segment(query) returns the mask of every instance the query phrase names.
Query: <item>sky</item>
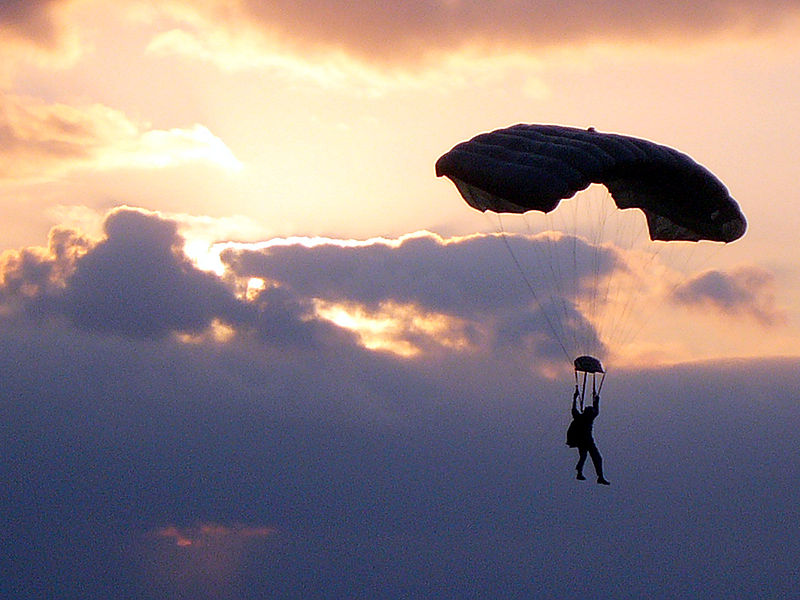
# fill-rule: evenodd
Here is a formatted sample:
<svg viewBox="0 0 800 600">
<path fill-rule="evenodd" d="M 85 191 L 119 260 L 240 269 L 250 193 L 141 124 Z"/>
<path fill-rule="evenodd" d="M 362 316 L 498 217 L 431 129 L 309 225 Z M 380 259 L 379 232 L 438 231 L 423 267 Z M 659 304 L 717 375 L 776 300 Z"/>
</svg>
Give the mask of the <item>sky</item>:
<svg viewBox="0 0 800 600">
<path fill-rule="evenodd" d="M 800 5 L 792 2 L 480 2 L 453 0 L 371 3 L 144 0 L 0 0 L 0 365 L 1 592 L 4 598 L 238 598 L 792 597 L 800 580 L 796 565 L 800 466 L 795 450 L 800 419 L 800 279 L 795 255 L 796 157 L 800 148 Z M 592 189 L 549 216 L 497 217 L 472 210 L 433 166 L 440 155 L 473 135 L 517 123 L 554 123 L 642 137 L 685 151 L 722 179 L 748 219 L 747 235 L 732 244 L 653 245 L 641 236 L 642 216 L 611 210 L 608 237 L 594 237 L 575 216 L 611 205 L 603 190 Z M 574 380 L 569 358 L 584 346 L 597 351 L 608 367 L 595 434 L 612 486 L 575 481 L 575 452 L 563 444 Z"/>
</svg>

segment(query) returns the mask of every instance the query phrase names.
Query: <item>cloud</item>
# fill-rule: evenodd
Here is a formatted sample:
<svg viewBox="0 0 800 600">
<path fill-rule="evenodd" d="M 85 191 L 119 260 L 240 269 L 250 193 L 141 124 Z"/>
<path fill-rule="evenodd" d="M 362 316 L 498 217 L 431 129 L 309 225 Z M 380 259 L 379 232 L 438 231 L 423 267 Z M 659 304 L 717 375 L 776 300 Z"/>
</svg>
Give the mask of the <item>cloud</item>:
<svg viewBox="0 0 800 600">
<path fill-rule="evenodd" d="M 506 307 L 513 310 L 528 305 L 532 297 L 499 235 L 478 235 L 448 239 L 430 233 L 422 233 L 395 240 L 381 240 L 353 245 L 332 240 L 315 242 L 309 247 L 301 243 L 286 244 L 272 242 L 265 246 L 226 250 L 221 257 L 238 276 L 260 277 L 285 283 L 302 295 L 337 301 L 357 301 L 373 308 L 387 300 L 419 304 L 427 309 L 472 317 Z M 540 258 L 543 252 L 551 253 L 553 262 L 576 263 L 576 273 L 561 273 L 569 286 L 580 288 L 583 282 L 595 272 L 585 254 L 593 251 L 585 242 L 568 236 L 554 238 L 507 235 L 520 262 L 546 270 Z M 542 276 L 534 270 L 530 279 L 535 291 L 542 294 L 552 293 L 554 288 L 566 284 Z M 609 272 L 615 264 L 613 254 L 606 252 L 597 257 L 602 272 Z"/>
<path fill-rule="evenodd" d="M 85 48 L 82 37 L 83 24 L 73 10 L 94 0 L 0 0 L 0 39 L 2 43 L 3 59 L 0 63 L 0 88 L 13 84 L 16 76 L 25 65 L 51 69 L 60 69 L 72 67 L 83 55 Z"/>
<path fill-rule="evenodd" d="M 202 270 L 185 255 L 186 239 L 178 231 L 186 223 L 146 211 L 122 207 L 107 214 L 99 241 L 63 227 L 52 230 L 48 248 L 28 248 L 3 254 L 0 295 L 7 314 L 24 314 L 36 319 L 64 321 L 83 330 L 142 339 L 179 335 L 187 344 L 250 339 L 263 348 L 282 348 L 317 352 L 332 346 L 360 351 L 387 351 L 413 358 L 493 353 L 499 356 L 536 355 L 540 365 L 564 365 L 564 349 L 557 340 L 578 335 L 599 344 L 595 330 L 578 307 L 588 281 L 597 276 L 591 265 L 610 275 L 616 268 L 616 258 L 609 250 L 595 254 L 596 261 L 577 260 L 583 269 L 531 274 L 528 288 L 498 237 L 482 235 L 447 240 L 427 232 L 398 239 L 361 242 L 322 240 L 310 244 L 277 240 L 260 244 L 229 245 L 220 255 L 224 272 Z M 564 254 L 563 261 L 573 263 L 572 257 L 593 250 L 575 238 L 508 236 L 522 262 L 537 266 L 544 244 L 551 255 Z"/>
<path fill-rule="evenodd" d="M 178 234 L 176 222 L 142 210 L 122 208 L 110 212 L 104 223 L 104 238 L 99 241 L 89 240 L 77 232 L 58 228 L 52 231 L 48 249 L 33 248 L 4 253 L 2 263 L 2 286 L 0 292 L 7 312 L 23 313 L 40 320 L 63 319 L 82 330 L 140 338 L 158 338 L 173 334 L 183 334 L 186 341 L 204 340 L 201 334 L 209 331 L 210 339 L 225 340 L 235 334 L 254 338 L 265 347 L 309 349 L 332 344 L 345 347 L 353 343 L 352 336 L 329 322 L 314 318 L 313 303 L 283 289 L 269 285 L 247 300 L 236 296 L 237 285 L 196 267 L 183 252 L 184 238 Z"/>
<path fill-rule="evenodd" d="M 721 361 L 645 370 L 616 369 L 608 376 L 596 434 L 613 487 L 601 491 L 574 481 L 574 453 L 564 446 L 572 375 L 550 381 L 528 367 L 537 355 L 520 349 L 519 331 L 544 331 L 535 311 L 511 289 L 492 290 L 497 304 L 485 307 L 458 278 L 476 286 L 510 285 L 515 271 L 486 271 L 506 250 L 482 236 L 444 240 L 430 234 L 401 240 L 286 245 L 284 240 L 248 252 L 231 250 L 227 263 L 249 278 L 247 267 L 274 278 L 245 298 L 232 271 L 221 276 L 200 271 L 184 257 L 177 223 L 156 213 L 122 207 L 108 214 L 100 240 L 64 229 L 53 230 L 48 248 L 27 248 L 4 256 L 0 302 L 0 418 L 3 529 L 1 596 L 10 599 L 52 596 L 85 598 L 202 599 L 373 597 L 586 597 L 572 582 L 588 575 L 598 596 L 611 597 L 625 585 L 633 597 L 683 593 L 757 597 L 764 589 L 791 598 L 798 540 L 790 526 L 800 499 L 795 435 L 798 425 L 798 359 Z M 366 308 L 394 298 L 490 325 L 506 300 L 515 308 L 506 348 L 496 345 L 484 353 L 459 350 L 410 358 L 367 350 L 314 314 L 313 296 L 357 303 Z M 225 342 L 185 340 L 170 328 L 193 328 L 225 318 L 236 330 Z M 133 319 L 103 327 L 113 294 L 135 309 L 155 333 L 142 336 Z M 578 518 L 565 507 L 589 492 L 602 519 Z M 587 544 L 600 550 L 593 564 L 573 560 Z M 520 256 L 538 240 L 525 236 L 512 239 Z M 313 281 L 327 266 L 336 276 Z M 79 321 L 76 303 L 91 307 Z M 413 277 L 395 272 L 403 264 Z"/>
<path fill-rule="evenodd" d="M 235 310 L 236 300 L 219 279 L 195 268 L 181 253 L 182 238 L 177 235 L 175 224 L 151 214 L 125 209 L 111 212 L 104 223 L 105 239 L 95 243 L 73 231 L 56 229 L 52 232 L 48 249 L 25 249 L 19 252 L 6 252 L 3 263 L 3 295 L 8 300 L 24 301 L 27 311 L 40 316 L 63 315 L 83 329 L 114 332 L 135 336 L 162 335 L 170 331 L 196 331 L 206 328 L 217 314 L 224 314 Z"/>
<path fill-rule="evenodd" d="M 74 263 L 91 248 L 92 242 L 79 233 L 69 229 L 55 228 L 50 232 L 49 245 L 47 249 L 41 248 L 26 248 L 19 251 L 7 251 L 0 257 L 2 289 L 0 295 L 6 303 L 40 298 L 61 289 L 64 281 L 74 269 Z"/>
<path fill-rule="evenodd" d="M 757 36 L 796 22 L 799 10 L 791 3 L 717 0 L 700 4 L 686 1 L 671 3 L 599 0 L 592 2 L 555 2 L 545 0 L 494 2 L 489 10 L 478 0 L 417 0 L 401 3 L 344 4 L 330 0 L 295 3 L 284 0 L 207 0 L 200 2 L 169 0 L 154 5 L 137 0 L 120 3 L 121 9 L 141 20 L 146 16 L 162 30 L 155 37 L 150 49 L 159 52 L 176 52 L 216 61 L 234 67 L 281 63 L 274 55 L 290 53 L 319 60 L 343 55 L 357 58 L 360 62 L 384 65 L 415 65 L 464 50 L 477 49 L 479 53 L 537 51 L 544 47 L 599 42 L 701 39 L 730 32 Z M 51 60 L 78 56 L 78 21 L 74 7 L 91 8 L 92 0 L 4 0 L 0 6 L 0 29 L 11 39 Z"/>
<path fill-rule="evenodd" d="M 774 326 L 785 322 L 786 316 L 776 304 L 774 292 L 774 278 L 771 273 L 758 267 L 744 266 L 727 273 L 716 270 L 708 270 L 694 277 L 676 289 L 673 294 L 673 301 L 688 306 L 704 306 L 714 308 L 731 317 L 743 316 L 754 320 L 764 326 Z"/>
<path fill-rule="evenodd" d="M 632 339 L 658 308 L 665 282 L 674 274 L 664 265 L 657 267 L 634 252 L 626 254 L 609 246 L 593 246 L 582 239 L 558 233 L 486 235 L 446 238 L 425 231 L 396 239 L 352 240 L 316 239 L 277 239 L 256 243 L 219 243 L 214 247 L 198 242 L 201 230 L 218 231 L 211 222 L 122 207 L 107 214 L 99 240 L 63 226 L 52 230 L 48 248 L 28 248 L 3 254 L 0 310 L 9 320 L 23 316 L 45 322 L 61 322 L 88 332 L 142 339 L 173 337 L 196 347 L 247 343 L 263 357 L 277 350 L 316 356 L 334 346 L 355 355 L 400 356 L 411 361 L 489 360 L 524 366 L 552 376 L 570 367 L 572 359 L 583 352 L 623 362 Z M 758 269 L 740 269 L 729 274 L 707 273 L 679 288 L 675 298 L 685 304 L 713 303 L 734 316 L 745 315 L 764 325 L 780 322 L 784 315 L 775 307 L 770 278 Z M 664 332 L 656 328 L 645 332 L 665 344 Z M 675 350 L 664 354 L 675 360 Z M 182 231 L 193 236 L 190 244 Z"/>
<path fill-rule="evenodd" d="M 217 277 L 198 270 L 182 255 L 182 238 L 178 236 L 175 223 L 136 211 L 122 210 L 110 214 L 105 223 L 105 238 L 77 261 L 60 294 L 50 296 L 45 303 L 49 309 L 61 311 L 77 324 L 84 328 L 119 332 L 134 336 L 161 335 L 171 331 L 199 331 L 207 328 L 217 315 L 228 315 L 237 312 L 237 303 L 230 291 Z"/>
<path fill-rule="evenodd" d="M 409 314 L 417 315 L 417 324 L 439 321 L 453 336 L 442 335 L 441 329 L 408 328 L 395 333 L 394 342 L 402 348 L 418 348 L 439 340 L 447 349 L 488 347 L 496 349 L 524 348 L 541 355 L 543 362 L 562 363 L 564 350 L 557 341 L 572 343 L 576 337 L 599 347 L 597 334 L 575 304 L 589 294 L 589 284 L 610 275 L 619 267 L 618 259 L 610 249 L 595 249 L 577 238 L 549 234 L 537 237 L 481 235 L 446 240 L 433 234 L 419 234 L 396 240 L 381 240 L 371 243 L 353 244 L 320 241 L 308 247 L 302 244 L 272 244 L 223 251 L 221 258 L 238 277 L 256 277 L 285 286 L 300 296 L 322 301 L 352 316 L 361 311 L 386 325 L 382 334 L 389 335 L 397 313 L 410 325 Z M 518 272 L 503 240 L 514 247 L 515 256 L 520 264 L 533 266 L 525 276 Z M 353 323 L 354 329 L 374 327 L 371 323 Z M 554 269 L 553 264 L 560 264 L 565 267 Z"/>
<path fill-rule="evenodd" d="M 231 170 L 238 170 L 242 166 L 227 146 L 204 126 L 196 124 L 186 129 L 156 130 L 132 121 L 120 111 L 100 104 L 77 106 L 62 104 L 49 104 L 36 99 L 0 93 L 0 179 L 45 179 L 58 176 L 75 169 L 88 168 L 104 170 L 118 168 L 160 168 L 201 161 Z"/>
<path fill-rule="evenodd" d="M 692 2 L 669 3 L 624 1 L 568 2 L 535 1 L 527 2 L 494 2 L 488 10 L 485 3 L 474 0 L 449 1 L 423 0 L 400 3 L 344 4 L 328 0 L 304 2 L 240 0 L 236 3 L 211 1 L 197 6 L 182 2 L 172 2 L 166 5 L 191 28 L 200 27 L 198 17 L 205 20 L 205 26 L 228 32 L 232 47 L 235 40 L 250 39 L 259 34 L 265 47 L 285 48 L 304 55 L 334 55 L 344 53 L 367 63 L 408 64 L 470 48 L 479 48 L 484 55 L 493 51 L 532 51 L 548 46 L 576 45 L 581 43 L 627 41 L 650 43 L 654 40 L 701 39 L 734 31 L 754 35 L 772 31 L 798 18 L 798 8 L 782 2 L 723 1 L 699 4 Z M 220 35 L 198 34 L 175 30 L 157 43 L 161 50 L 171 48 L 194 54 L 212 56 L 208 50 L 202 50 L 203 40 L 213 39 L 219 45 Z"/>
</svg>

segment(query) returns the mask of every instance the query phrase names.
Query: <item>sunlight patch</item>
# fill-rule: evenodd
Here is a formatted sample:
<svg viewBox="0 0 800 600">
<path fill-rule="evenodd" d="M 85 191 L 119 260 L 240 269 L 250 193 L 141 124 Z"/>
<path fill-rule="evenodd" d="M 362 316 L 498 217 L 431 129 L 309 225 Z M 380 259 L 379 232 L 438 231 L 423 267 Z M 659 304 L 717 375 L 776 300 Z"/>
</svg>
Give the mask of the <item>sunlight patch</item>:
<svg viewBox="0 0 800 600">
<path fill-rule="evenodd" d="M 123 142 L 113 151 L 104 156 L 100 163 L 108 168 L 119 167 L 162 168 L 171 167 L 193 162 L 207 162 L 229 171 L 237 171 L 242 169 L 242 164 L 227 146 L 206 127 L 198 123 L 187 129 L 153 130 L 143 132 L 136 138 Z"/>
<path fill-rule="evenodd" d="M 377 311 L 369 311 L 361 305 L 339 304 L 318 299 L 314 302 L 317 315 L 355 333 L 364 347 L 373 350 L 385 350 L 404 357 L 414 357 L 427 350 L 439 347 L 454 350 L 463 350 L 471 346 L 464 323 L 453 317 L 441 314 L 424 311 L 413 305 L 389 302 L 383 303 Z"/>
<path fill-rule="evenodd" d="M 162 168 L 197 162 L 208 163 L 229 171 L 239 171 L 243 166 L 223 141 L 201 124 L 167 130 L 151 129 L 149 124 L 134 122 L 123 112 L 98 103 L 87 105 L 69 105 L 61 103 L 48 103 L 36 98 L 6 94 L 0 94 L 0 130 L 4 131 L 4 143 L 0 150 L 0 179 L 37 180 L 61 176 L 75 169 Z"/>
<path fill-rule="evenodd" d="M 233 339 L 236 333 L 235 329 L 215 318 L 206 330 L 200 333 L 180 333 L 176 334 L 176 338 L 181 342 L 187 344 L 201 344 L 207 342 L 225 343 Z"/>
</svg>

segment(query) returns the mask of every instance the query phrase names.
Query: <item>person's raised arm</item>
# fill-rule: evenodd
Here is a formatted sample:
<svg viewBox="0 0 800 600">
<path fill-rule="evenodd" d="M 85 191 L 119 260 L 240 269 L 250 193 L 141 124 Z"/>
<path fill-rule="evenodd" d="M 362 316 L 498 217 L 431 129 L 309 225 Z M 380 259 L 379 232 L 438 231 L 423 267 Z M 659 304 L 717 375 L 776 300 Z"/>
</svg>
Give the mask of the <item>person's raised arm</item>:
<svg viewBox="0 0 800 600">
<path fill-rule="evenodd" d="M 574 393 L 572 401 L 571 413 L 573 418 L 577 418 L 580 414 L 577 409 L 577 401 L 580 395 L 579 389 L 577 384 L 576 384 Z"/>
<path fill-rule="evenodd" d="M 599 413 L 599 409 L 600 399 L 599 393 L 594 393 L 593 396 L 593 406 L 595 410 L 596 413 Z"/>
</svg>

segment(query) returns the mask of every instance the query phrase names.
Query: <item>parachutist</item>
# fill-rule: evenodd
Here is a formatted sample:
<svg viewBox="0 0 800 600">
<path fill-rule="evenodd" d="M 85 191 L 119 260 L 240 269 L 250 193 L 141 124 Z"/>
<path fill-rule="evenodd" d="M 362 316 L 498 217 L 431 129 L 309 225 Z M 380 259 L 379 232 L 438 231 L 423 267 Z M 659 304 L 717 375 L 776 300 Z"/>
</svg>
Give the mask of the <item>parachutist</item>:
<svg viewBox="0 0 800 600">
<path fill-rule="evenodd" d="M 578 408 L 577 401 L 580 396 L 580 392 L 576 384 L 572 402 L 571 414 L 573 419 L 567 431 L 567 446 L 578 448 L 579 458 L 576 468 L 578 480 L 586 480 L 582 470 L 588 454 L 592 460 L 597 477 L 597 484 L 610 485 L 603 475 L 602 458 L 592 436 L 593 423 L 599 412 L 599 404 L 600 400 L 599 393 L 593 391 L 593 403 L 581 412 Z"/>
</svg>

